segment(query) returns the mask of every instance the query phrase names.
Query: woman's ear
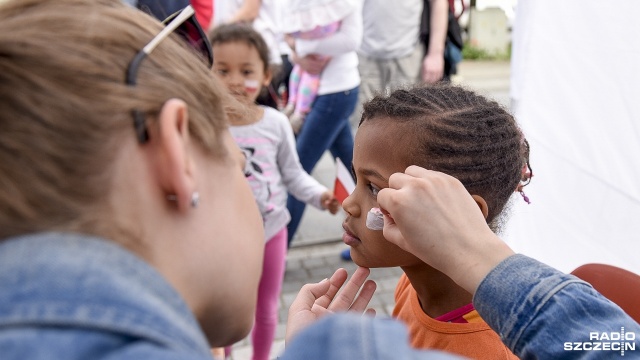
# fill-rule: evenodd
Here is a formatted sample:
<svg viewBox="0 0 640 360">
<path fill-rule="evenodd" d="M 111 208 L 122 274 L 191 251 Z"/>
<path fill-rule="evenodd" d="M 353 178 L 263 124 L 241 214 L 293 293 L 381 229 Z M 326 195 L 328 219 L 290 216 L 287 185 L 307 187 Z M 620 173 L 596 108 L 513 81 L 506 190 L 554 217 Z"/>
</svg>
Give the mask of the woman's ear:
<svg viewBox="0 0 640 360">
<path fill-rule="evenodd" d="M 164 191 L 167 197 L 175 199 L 178 209 L 183 210 L 190 208 L 192 195 L 195 190 L 195 181 L 193 160 L 189 152 L 189 133 L 187 104 L 181 99 L 169 99 L 163 106 L 158 117 L 158 131 L 155 148 L 158 152 L 156 173 L 160 176 L 160 180 Z"/>
<path fill-rule="evenodd" d="M 480 209 L 485 219 L 486 220 L 488 216 L 488 206 L 485 200 L 481 196 L 477 195 L 472 195 L 472 199 L 473 198 Z"/>
</svg>

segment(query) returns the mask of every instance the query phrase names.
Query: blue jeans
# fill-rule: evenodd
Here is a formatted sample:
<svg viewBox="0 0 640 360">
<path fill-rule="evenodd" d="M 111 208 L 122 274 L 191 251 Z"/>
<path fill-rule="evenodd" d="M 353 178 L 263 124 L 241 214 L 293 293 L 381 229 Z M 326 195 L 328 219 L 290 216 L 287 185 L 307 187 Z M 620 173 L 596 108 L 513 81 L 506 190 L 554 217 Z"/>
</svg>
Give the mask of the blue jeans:
<svg viewBox="0 0 640 360">
<path fill-rule="evenodd" d="M 307 115 L 303 126 L 297 138 L 297 150 L 301 164 L 305 171 L 311 173 L 325 151 L 329 150 L 334 158 L 339 157 L 348 169 L 350 169 L 353 155 L 353 138 L 349 122 L 349 118 L 357 103 L 359 87 L 350 90 L 318 96 L 314 102 L 310 111 Z M 288 242 L 289 246 L 298 227 L 306 205 L 289 195 L 287 206 L 291 216 L 291 220 L 288 225 Z"/>
</svg>

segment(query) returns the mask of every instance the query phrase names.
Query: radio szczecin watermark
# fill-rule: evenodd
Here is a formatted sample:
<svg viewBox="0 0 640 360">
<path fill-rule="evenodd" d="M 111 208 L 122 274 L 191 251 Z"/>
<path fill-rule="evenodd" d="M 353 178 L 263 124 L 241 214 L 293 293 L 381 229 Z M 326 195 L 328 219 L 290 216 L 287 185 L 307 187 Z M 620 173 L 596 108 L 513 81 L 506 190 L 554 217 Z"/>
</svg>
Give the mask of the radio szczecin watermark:
<svg viewBox="0 0 640 360">
<path fill-rule="evenodd" d="M 625 356 L 625 351 L 636 351 L 636 336 L 635 332 L 626 332 L 623 326 L 619 332 L 589 332 L 589 341 L 577 342 L 564 342 L 564 351 L 620 351 L 621 356 Z"/>
</svg>

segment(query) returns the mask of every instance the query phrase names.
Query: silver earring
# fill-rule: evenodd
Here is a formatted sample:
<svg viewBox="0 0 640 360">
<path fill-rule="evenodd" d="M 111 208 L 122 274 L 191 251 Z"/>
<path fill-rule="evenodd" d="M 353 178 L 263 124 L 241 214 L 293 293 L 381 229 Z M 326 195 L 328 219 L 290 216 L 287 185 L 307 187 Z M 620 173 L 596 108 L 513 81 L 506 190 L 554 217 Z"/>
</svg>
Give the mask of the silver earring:
<svg viewBox="0 0 640 360">
<path fill-rule="evenodd" d="M 191 197 L 191 205 L 194 209 L 195 208 L 198 206 L 200 200 L 200 196 L 198 192 L 193 192 L 192 196 Z"/>
</svg>

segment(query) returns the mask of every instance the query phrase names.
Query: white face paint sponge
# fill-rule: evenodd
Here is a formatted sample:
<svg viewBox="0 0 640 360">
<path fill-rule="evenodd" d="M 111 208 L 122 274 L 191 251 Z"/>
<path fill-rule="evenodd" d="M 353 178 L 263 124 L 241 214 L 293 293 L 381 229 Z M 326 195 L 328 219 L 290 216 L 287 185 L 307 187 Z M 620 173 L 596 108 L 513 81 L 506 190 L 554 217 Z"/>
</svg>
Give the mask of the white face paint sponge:
<svg viewBox="0 0 640 360">
<path fill-rule="evenodd" d="M 373 208 L 367 213 L 366 224 L 367 228 L 371 229 L 372 230 L 382 230 L 384 225 L 384 216 L 380 209 L 378 208 Z"/>
</svg>

